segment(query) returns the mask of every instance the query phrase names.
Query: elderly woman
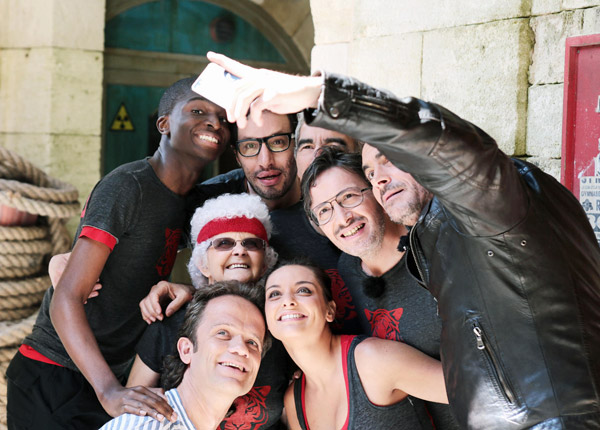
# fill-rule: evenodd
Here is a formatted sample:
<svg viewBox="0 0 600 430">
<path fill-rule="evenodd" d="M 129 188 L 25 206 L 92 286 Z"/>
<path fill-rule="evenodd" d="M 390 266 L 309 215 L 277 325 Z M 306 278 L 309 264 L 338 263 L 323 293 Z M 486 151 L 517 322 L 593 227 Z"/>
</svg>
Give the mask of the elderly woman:
<svg viewBox="0 0 600 430">
<path fill-rule="evenodd" d="M 194 213 L 191 223 L 191 236 L 194 242 L 194 247 L 188 267 L 194 286 L 198 289 L 206 288 L 215 282 L 234 280 L 247 283 L 256 281 L 276 262 L 277 254 L 268 244 L 272 229 L 268 209 L 259 197 L 246 194 L 231 195 L 227 194 L 208 201 Z M 290 361 L 280 342 L 275 342 L 264 358 L 253 389 L 235 402 L 236 411 L 221 424 L 222 429 L 236 428 L 243 423 L 267 429 L 279 421 L 283 405 L 283 397 L 289 378 Z M 158 387 L 164 358 L 173 352 L 177 334 L 183 320 L 185 307 L 170 316 L 149 326 L 136 348 L 137 355 L 128 380 L 127 386 L 141 385 L 151 387 Z"/>
<path fill-rule="evenodd" d="M 365 428 L 398 430 L 431 429 L 432 425 L 423 403 L 418 399 L 408 399 L 409 395 L 436 402 L 447 403 L 444 381 L 440 362 L 401 342 L 358 336 L 334 335 L 328 327 L 335 317 L 335 303 L 332 298 L 330 279 L 320 268 L 306 263 L 299 264 L 292 262 L 281 266 L 267 276 L 265 287 L 265 311 L 268 329 L 273 336 L 281 341 L 292 358 L 303 372 L 303 378 L 291 384 L 285 395 L 285 408 L 289 427 L 294 430 L 340 429 L 344 430 Z"/>
</svg>

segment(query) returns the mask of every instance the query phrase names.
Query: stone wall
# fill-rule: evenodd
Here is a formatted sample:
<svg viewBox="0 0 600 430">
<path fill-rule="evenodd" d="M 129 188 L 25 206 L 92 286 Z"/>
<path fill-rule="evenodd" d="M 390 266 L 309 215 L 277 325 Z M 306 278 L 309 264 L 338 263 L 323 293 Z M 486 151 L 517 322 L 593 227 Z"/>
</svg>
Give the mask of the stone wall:
<svg viewBox="0 0 600 430">
<path fill-rule="evenodd" d="M 400 96 L 416 96 L 439 103 L 478 125 L 494 137 L 506 153 L 527 158 L 558 178 L 560 174 L 562 112 L 565 39 L 570 36 L 600 33 L 600 0 L 491 0 L 483 2 L 475 0 L 425 0 L 418 2 L 403 0 L 310 0 L 315 29 L 315 46 L 312 55 L 312 69 L 322 68 L 352 75 L 372 84 L 388 89 Z"/>
<path fill-rule="evenodd" d="M 18 153 L 53 176 L 78 186 L 81 199 L 85 198 L 100 175 L 102 86 L 103 70 L 104 19 L 104 0 L 25 0 L 1 0 L 0 5 L 0 87 L 0 145 Z M 78 224 L 74 219 L 70 224 L 71 229 Z"/>
</svg>

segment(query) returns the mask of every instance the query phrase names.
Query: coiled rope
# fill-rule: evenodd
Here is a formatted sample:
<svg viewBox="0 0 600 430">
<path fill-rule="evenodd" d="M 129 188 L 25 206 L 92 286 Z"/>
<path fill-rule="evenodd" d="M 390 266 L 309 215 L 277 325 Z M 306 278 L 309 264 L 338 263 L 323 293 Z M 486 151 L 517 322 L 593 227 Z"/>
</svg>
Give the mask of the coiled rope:
<svg viewBox="0 0 600 430">
<path fill-rule="evenodd" d="M 50 284 L 46 269 L 47 260 L 49 256 L 67 251 L 70 246 L 71 238 L 65 226 L 67 219 L 79 213 L 78 191 L 71 185 L 51 177 L 20 156 L 0 146 L 0 206 L 5 206 L 40 216 L 36 225 L 24 227 L 0 226 L 0 430 L 6 429 L 6 383 L 4 375 L 10 361 L 16 352 L 24 337 L 31 333 L 43 295 Z"/>
</svg>

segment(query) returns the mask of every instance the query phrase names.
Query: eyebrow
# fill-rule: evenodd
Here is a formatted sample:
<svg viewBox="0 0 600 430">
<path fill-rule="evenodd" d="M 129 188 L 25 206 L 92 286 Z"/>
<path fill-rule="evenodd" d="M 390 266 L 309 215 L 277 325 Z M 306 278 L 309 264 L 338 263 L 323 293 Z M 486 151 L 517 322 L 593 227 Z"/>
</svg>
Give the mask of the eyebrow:
<svg viewBox="0 0 600 430">
<path fill-rule="evenodd" d="M 327 138 L 323 141 L 326 143 L 336 143 L 342 146 L 347 147 L 349 146 L 347 144 L 343 139 L 339 138 Z M 298 147 L 306 143 L 314 143 L 314 139 L 310 138 L 306 138 L 298 141 Z"/>
<path fill-rule="evenodd" d="M 377 160 L 384 156 L 379 150 L 375 156 L 375 157 Z M 370 166 L 368 164 L 364 164 L 363 163 L 362 168 L 363 174 Z"/>
<path fill-rule="evenodd" d="M 223 322 L 219 323 L 217 323 L 212 325 L 210 328 L 212 330 L 216 328 L 225 327 L 231 328 L 234 329 L 239 330 L 237 327 L 229 323 Z M 264 335 L 262 338 L 257 334 L 253 332 L 250 332 L 251 336 L 255 337 L 263 342 L 264 342 Z"/>
<path fill-rule="evenodd" d="M 313 286 L 316 286 L 316 284 L 310 281 L 302 280 L 299 281 L 295 282 L 294 286 L 295 285 L 309 284 Z M 277 285 L 271 285 L 271 286 L 266 288 L 265 291 L 266 291 L 272 288 L 278 288 L 281 286 L 276 284 Z"/>
</svg>

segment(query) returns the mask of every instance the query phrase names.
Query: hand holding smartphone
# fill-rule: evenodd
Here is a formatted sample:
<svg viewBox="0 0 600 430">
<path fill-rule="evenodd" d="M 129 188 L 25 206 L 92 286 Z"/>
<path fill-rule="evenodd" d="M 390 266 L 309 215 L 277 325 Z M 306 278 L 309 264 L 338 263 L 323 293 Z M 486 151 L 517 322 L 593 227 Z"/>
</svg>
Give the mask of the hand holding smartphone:
<svg viewBox="0 0 600 430">
<path fill-rule="evenodd" d="M 233 101 L 233 83 L 240 78 L 230 73 L 220 66 L 214 63 L 209 63 L 207 66 L 192 85 L 191 89 L 202 96 L 216 104 L 226 109 L 232 105 Z"/>
</svg>

